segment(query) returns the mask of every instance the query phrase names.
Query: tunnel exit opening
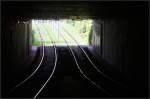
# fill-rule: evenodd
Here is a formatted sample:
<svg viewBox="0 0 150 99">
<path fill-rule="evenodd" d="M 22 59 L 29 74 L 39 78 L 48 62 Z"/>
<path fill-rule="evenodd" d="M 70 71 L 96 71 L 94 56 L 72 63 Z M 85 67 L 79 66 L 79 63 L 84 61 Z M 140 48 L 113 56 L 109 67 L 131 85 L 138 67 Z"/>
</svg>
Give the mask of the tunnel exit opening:
<svg viewBox="0 0 150 99">
<path fill-rule="evenodd" d="M 53 44 L 56 44 L 58 46 L 67 46 L 67 44 L 71 46 L 78 46 L 76 45 L 85 46 L 89 46 L 90 44 L 90 39 L 91 39 L 90 35 L 92 32 L 92 28 L 93 22 L 92 24 L 92 19 L 57 19 L 41 20 L 33 19 L 32 22 L 32 45 L 35 46 L 42 46 L 44 43 L 44 46 L 53 46 Z"/>
</svg>

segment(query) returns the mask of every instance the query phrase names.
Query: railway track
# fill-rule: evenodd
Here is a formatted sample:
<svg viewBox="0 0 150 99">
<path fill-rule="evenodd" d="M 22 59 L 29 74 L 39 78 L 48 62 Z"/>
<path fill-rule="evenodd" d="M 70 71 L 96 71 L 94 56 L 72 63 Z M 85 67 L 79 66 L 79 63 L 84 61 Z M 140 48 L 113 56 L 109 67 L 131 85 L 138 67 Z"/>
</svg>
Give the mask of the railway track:
<svg viewBox="0 0 150 99">
<path fill-rule="evenodd" d="M 124 92 L 128 90 L 126 86 L 119 82 L 113 79 L 107 75 L 105 74 L 100 70 L 103 67 L 97 68 L 97 67 L 88 55 L 85 50 L 81 47 L 77 41 L 64 27 L 60 26 L 60 31 L 65 33 L 60 33 L 60 37 L 64 40 L 67 46 L 67 47 L 63 48 L 63 47 L 58 49 L 52 36 L 48 31 L 46 27 L 42 26 L 41 24 L 40 28 L 38 24 L 36 26 L 39 31 L 40 36 L 42 44 L 42 57 L 36 69 L 24 80 L 12 89 L 11 92 L 18 88 L 22 85 L 24 84 L 20 90 L 24 90 L 26 91 L 30 89 L 30 85 L 32 87 L 33 84 L 38 82 L 38 84 L 33 87 L 36 89 L 34 90 L 33 90 L 31 94 L 27 94 L 29 98 L 33 97 L 34 99 L 38 97 L 46 97 L 44 98 L 51 97 L 79 97 L 85 97 L 89 95 L 91 97 L 106 97 L 117 96 L 118 93 L 122 96 Z M 47 52 L 50 52 L 49 56 L 46 54 L 45 49 L 43 36 L 41 35 L 41 31 L 44 33 L 48 33 L 48 35 L 49 39 L 52 43 L 53 51 L 51 50 L 47 50 Z M 69 41 L 65 39 L 64 34 L 68 35 L 72 40 L 76 43 L 77 47 L 73 47 L 68 44 Z M 48 61 L 50 61 L 51 55 L 52 53 L 54 54 L 54 62 L 53 66 L 50 66 L 51 65 L 49 64 L 53 62 L 46 62 L 45 58 Z M 43 68 L 48 68 L 50 67 L 50 69 L 46 69 L 47 73 L 46 76 L 42 76 L 45 72 Z M 19 96 L 16 95 L 20 92 L 18 91 L 15 96 L 19 97 L 24 97 L 26 93 L 22 93 L 22 94 L 23 95 Z M 64 85 L 69 81 L 75 81 L 73 82 L 69 82 L 70 83 L 68 84 L 73 84 L 73 86 L 69 85 Z M 67 87 L 72 88 L 75 90 L 69 92 L 67 88 Z M 64 93 L 62 91 L 58 92 L 58 89 L 65 90 Z M 70 77 L 71 80 L 66 79 L 65 77 Z M 121 92 L 122 89 L 125 89 L 125 91 Z M 57 28 L 56 30 L 58 30 L 59 26 L 59 24 Z M 67 51 L 66 53 L 66 49 L 70 52 L 68 53 Z M 79 93 L 76 96 L 75 93 Z M 45 55 L 47 55 L 48 57 L 46 58 Z M 46 63 L 44 65 L 43 61 Z M 57 64 L 57 68 L 56 70 L 56 66 Z M 37 86 L 37 88 L 35 88 L 35 86 Z M 23 88 L 27 88 L 26 90 Z M 80 91 L 78 90 L 82 90 L 82 92 Z M 79 94 L 82 93 L 83 95 Z M 72 87 L 75 86 L 77 87 Z"/>
</svg>

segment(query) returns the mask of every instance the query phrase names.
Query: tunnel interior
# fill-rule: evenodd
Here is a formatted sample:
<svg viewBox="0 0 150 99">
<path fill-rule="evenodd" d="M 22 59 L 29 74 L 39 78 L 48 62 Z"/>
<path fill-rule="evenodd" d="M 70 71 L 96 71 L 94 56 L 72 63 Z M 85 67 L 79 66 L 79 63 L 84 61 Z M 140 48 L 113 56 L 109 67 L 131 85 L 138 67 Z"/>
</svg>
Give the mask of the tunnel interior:
<svg viewBox="0 0 150 99">
<path fill-rule="evenodd" d="M 68 45 L 75 49 L 79 47 L 79 46 L 84 49 L 93 54 L 92 59 L 99 65 L 98 68 L 102 65 L 103 66 L 102 71 L 107 74 L 111 77 L 115 77 L 124 84 L 128 86 L 132 94 L 128 94 L 126 91 L 121 94 L 117 94 L 118 90 L 116 92 L 112 97 L 125 97 L 142 98 L 148 97 L 148 71 L 148 11 L 148 2 L 108 2 L 96 1 L 68 2 L 70 1 L 62 2 L 53 2 L 55 1 L 47 2 L 16 2 L 4 2 L 3 0 L 2 5 L 2 66 L 2 75 L 1 79 L 2 83 L 2 97 L 10 97 L 8 92 L 17 84 L 24 79 L 36 69 L 37 65 L 31 63 L 39 59 L 37 58 L 42 55 L 42 46 L 46 46 L 44 47 L 52 49 L 55 43 L 62 55 L 60 59 L 62 58 L 64 62 L 60 63 L 65 65 L 62 67 L 72 70 L 71 65 L 68 66 L 67 63 L 71 63 L 70 58 L 68 58 L 69 52 L 65 54 L 65 48 L 66 50 Z M 61 36 L 62 35 L 67 35 L 63 37 L 66 38 L 66 43 Z M 52 55 L 56 52 L 50 51 L 49 54 Z M 88 67 L 88 63 L 85 61 L 84 65 Z M 72 26 L 73 28 L 79 28 L 79 30 L 73 30 Z M 65 29 L 66 28 L 68 32 L 61 32 L 66 30 Z M 68 77 L 63 79 L 73 79 Z M 94 94 L 96 98 L 97 97 L 101 97 Z M 80 59 L 81 63 L 84 62 L 84 57 L 82 62 Z M 50 30 L 52 32 L 48 35 Z M 50 57 L 49 57 L 49 59 L 55 59 Z M 102 97 L 108 97 L 106 96 L 102 95 Z M 77 55 L 79 52 L 77 49 Z M 66 73 L 70 73 L 68 70 Z M 51 25 L 54 23 L 55 26 Z M 59 26 L 60 24 L 64 27 Z M 76 97 L 81 97 L 77 95 Z M 15 96 L 16 98 L 18 94 Z"/>
</svg>

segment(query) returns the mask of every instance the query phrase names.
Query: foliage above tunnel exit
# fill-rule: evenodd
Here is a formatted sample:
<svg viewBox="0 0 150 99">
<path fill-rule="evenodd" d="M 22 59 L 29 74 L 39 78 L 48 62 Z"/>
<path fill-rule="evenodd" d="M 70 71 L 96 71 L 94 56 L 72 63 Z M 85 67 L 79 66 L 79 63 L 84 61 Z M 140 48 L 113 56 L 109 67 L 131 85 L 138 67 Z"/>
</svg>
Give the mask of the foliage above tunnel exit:
<svg viewBox="0 0 150 99">
<path fill-rule="evenodd" d="M 77 44 L 87 46 L 89 45 L 89 38 L 92 31 L 92 20 L 90 19 L 76 20 L 78 19 L 63 19 L 59 20 L 32 20 L 32 24 L 33 46 L 41 46 L 42 44 L 42 43 L 46 46 L 51 46 L 53 45 L 53 41 L 56 45 L 61 46 L 66 46 L 67 44 L 70 45 L 76 46 Z"/>
</svg>

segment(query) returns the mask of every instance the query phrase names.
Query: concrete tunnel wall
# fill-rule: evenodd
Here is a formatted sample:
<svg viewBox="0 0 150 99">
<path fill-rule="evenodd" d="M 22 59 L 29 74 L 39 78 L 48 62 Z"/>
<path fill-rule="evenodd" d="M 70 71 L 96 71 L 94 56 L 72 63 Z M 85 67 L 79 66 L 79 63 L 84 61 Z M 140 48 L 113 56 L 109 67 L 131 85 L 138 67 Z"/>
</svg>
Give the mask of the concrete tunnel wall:
<svg viewBox="0 0 150 99">
<path fill-rule="evenodd" d="M 5 24 L 3 24 L 3 28 L 2 31 L 4 32 L 3 35 L 2 41 L 3 43 L 3 49 L 1 49 L 5 52 L 2 54 L 6 57 L 2 58 L 4 59 L 5 65 L 9 65 L 11 69 L 12 68 L 15 68 L 16 65 L 20 65 L 23 64 L 24 61 L 28 58 L 29 58 L 30 54 L 31 47 L 32 41 L 30 37 L 31 35 L 31 21 L 28 21 L 24 23 L 22 19 L 22 21 L 20 21 L 13 19 L 7 18 L 7 20 L 5 19 L 3 20 Z"/>
<path fill-rule="evenodd" d="M 138 10 L 138 13 L 132 12 L 136 15 L 132 15 L 127 17 L 122 17 L 116 18 L 118 17 L 103 19 L 103 32 L 99 27 L 97 31 L 94 29 L 92 42 L 93 41 L 92 45 L 96 48 L 97 52 L 113 67 L 123 73 L 125 78 L 127 78 L 127 79 L 123 81 L 127 84 L 141 97 L 145 95 L 149 95 L 146 93 L 148 89 L 148 62 L 148 35 L 148 22 L 146 16 L 146 9 L 141 7 L 141 10 Z M 100 22 L 95 20 L 94 19 L 95 28 L 101 26 L 102 26 Z"/>
<path fill-rule="evenodd" d="M 102 54 L 102 43 L 103 39 L 102 41 L 103 34 L 102 36 L 103 32 L 103 20 L 101 19 L 93 19 L 93 25 L 92 29 L 93 27 L 92 34 L 92 38 L 90 39 L 91 43 L 91 45 L 95 48 L 97 53 L 100 55 Z"/>
</svg>

